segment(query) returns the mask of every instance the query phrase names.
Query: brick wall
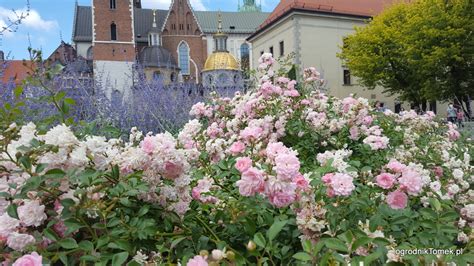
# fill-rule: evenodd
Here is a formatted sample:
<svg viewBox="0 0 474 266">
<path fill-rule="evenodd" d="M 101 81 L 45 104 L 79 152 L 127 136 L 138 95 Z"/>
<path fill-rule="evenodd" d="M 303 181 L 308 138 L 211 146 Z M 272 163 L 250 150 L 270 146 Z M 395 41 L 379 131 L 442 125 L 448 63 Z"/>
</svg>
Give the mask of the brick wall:
<svg viewBox="0 0 474 266">
<path fill-rule="evenodd" d="M 179 59 L 177 51 L 178 50 L 178 46 L 182 41 L 186 41 L 190 48 L 190 58 L 196 63 L 198 75 L 200 75 L 207 57 L 207 42 L 203 38 L 202 32 L 199 30 L 199 26 L 190 7 L 188 0 L 175 0 L 169 12 L 168 18 L 165 24 L 162 36 L 163 47 L 170 51 L 179 64 Z M 193 63 L 190 63 L 190 76 L 194 81 L 196 78 L 196 69 Z"/>
<path fill-rule="evenodd" d="M 202 70 L 205 62 L 207 58 L 207 44 L 205 40 L 203 40 L 201 36 L 176 36 L 168 35 L 163 37 L 163 47 L 172 53 L 173 56 L 179 64 L 179 59 L 177 51 L 178 50 L 178 46 L 182 41 L 186 41 L 190 48 L 190 57 L 196 64 L 198 68 L 198 75 Z M 195 75 L 196 71 L 194 64 L 190 63 L 190 75 L 194 80 L 197 76 Z"/>
<path fill-rule="evenodd" d="M 133 16 L 131 6 L 131 0 L 116 0 L 116 9 L 110 9 L 110 0 L 93 0 L 93 22 L 95 39 L 96 43 L 94 43 L 94 60 L 125 61 L 133 61 L 135 58 L 135 49 L 132 43 L 134 40 L 132 26 L 132 20 Z M 111 41 L 111 24 L 116 23 L 117 33 L 117 41 Z M 109 42 L 107 43 L 100 43 L 102 42 Z M 126 44 L 128 42 L 131 44 Z"/>
</svg>

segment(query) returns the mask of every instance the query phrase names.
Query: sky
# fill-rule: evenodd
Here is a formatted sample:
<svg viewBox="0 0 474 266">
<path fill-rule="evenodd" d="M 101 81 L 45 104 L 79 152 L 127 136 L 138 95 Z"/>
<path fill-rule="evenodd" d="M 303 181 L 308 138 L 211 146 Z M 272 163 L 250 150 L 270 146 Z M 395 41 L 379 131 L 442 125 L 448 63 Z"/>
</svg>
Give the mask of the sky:
<svg viewBox="0 0 474 266">
<path fill-rule="evenodd" d="M 30 46 L 35 49 L 42 49 L 44 57 L 48 57 L 59 45 L 62 40 L 71 44 L 75 0 L 30 0 L 30 11 L 29 15 L 18 28 L 15 32 L 4 32 L 0 36 L 0 50 L 4 51 L 7 58 L 16 60 L 29 59 L 28 48 Z M 0 29 L 7 25 L 9 20 L 15 17 L 13 10 L 19 15 L 26 10 L 26 6 L 27 0 L 0 0 Z M 238 1 L 242 2 L 244 0 L 189 0 L 195 10 L 210 10 L 237 11 Z M 171 0 L 142 0 L 143 8 L 168 9 L 170 4 Z M 261 0 L 263 11 L 270 12 L 278 5 L 279 0 Z M 92 0 L 78 0 L 79 5 L 91 5 Z M 261 1 L 257 0 L 257 4 Z"/>
</svg>

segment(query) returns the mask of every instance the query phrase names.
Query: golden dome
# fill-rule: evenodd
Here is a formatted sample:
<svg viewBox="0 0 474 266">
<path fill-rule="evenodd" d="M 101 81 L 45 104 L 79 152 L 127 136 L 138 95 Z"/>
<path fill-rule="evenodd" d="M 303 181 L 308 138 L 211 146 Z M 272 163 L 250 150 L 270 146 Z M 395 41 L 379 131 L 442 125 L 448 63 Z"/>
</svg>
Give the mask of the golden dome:
<svg viewBox="0 0 474 266">
<path fill-rule="evenodd" d="M 207 58 L 203 71 L 222 70 L 240 70 L 239 65 L 237 61 L 234 57 L 234 56 L 227 52 L 214 52 Z"/>
</svg>

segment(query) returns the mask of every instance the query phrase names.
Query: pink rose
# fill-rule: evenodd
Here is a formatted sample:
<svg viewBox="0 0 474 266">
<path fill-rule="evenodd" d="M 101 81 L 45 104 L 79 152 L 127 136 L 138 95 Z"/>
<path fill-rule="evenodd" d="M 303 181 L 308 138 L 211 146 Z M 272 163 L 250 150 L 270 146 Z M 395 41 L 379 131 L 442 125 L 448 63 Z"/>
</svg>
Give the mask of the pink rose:
<svg viewBox="0 0 474 266">
<path fill-rule="evenodd" d="M 290 180 L 299 173 L 300 165 L 300 163 L 298 159 L 294 153 L 289 153 L 285 154 L 279 154 L 275 159 L 275 170 L 277 174 L 280 178 Z"/>
<path fill-rule="evenodd" d="M 269 197 L 270 202 L 275 206 L 279 208 L 285 207 L 289 205 L 294 202 L 296 198 L 296 194 L 292 191 L 288 191 L 284 190 L 286 191 L 279 191 L 271 194 Z"/>
<path fill-rule="evenodd" d="M 308 188 L 309 184 L 308 180 L 301 174 L 298 174 L 294 179 L 295 184 L 296 182 L 297 187 L 304 190 L 304 189 Z"/>
<path fill-rule="evenodd" d="M 439 166 L 437 166 L 433 168 L 433 170 L 434 174 L 438 177 L 442 177 L 444 172 L 443 173 L 443 168 Z"/>
<path fill-rule="evenodd" d="M 238 142 L 233 143 L 230 148 L 230 153 L 235 156 L 241 153 L 245 150 L 245 144 L 242 142 L 240 141 L 236 141 Z"/>
<path fill-rule="evenodd" d="M 349 196 L 355 188 L 354 184 L 353 183 L 353 177 L 347 174 L 340 173 L 336 173 L 331 179 L 330 185 L 331 187 L 334 191 L 335 195 L 342 196 Z"/>
<path fill-rule="evenodd" d="M 390 161 L 386 166 L 388 169 L 395 173 L 401 173 L 406 167 L 407 166 L 397 161 L 393 160 L 394 161 Z"/>
<path fill-rule="evenodd" d="M 397 191 L 390 192 L 387 197 L 387 204 L 393 209 L 404 209 L 407 205 L 408 200 L 408 196 L 403 192 L 399 190 L 395 190 Z"/>
<path fill-rule="evenodd" d="M 258 192 L 262 192 L 264 189 L 265 183 L 264 176 L 264 172 L 256 168 L 252 167 L 243 173 L 240 180 L 235 183 L 239 187 L 239 191 L 241 195 L 246 196 L 252 196 L 256 194 Z"/>
<path fill-rule="evenodd" d="M 166 162 L 164 168 L 164 172 L 163 174 L 165 178 L 171 179 L 175 179 L 180 176 L 183 172 L 183 167 L 178 164 L 171 162 Z"/>
<path fill-rule="evenodd" d="M 325 174 L 322 178 L 322 180 L 325 184 L 329 184 L 331 181 L 331 179 L 334 175 L 334 173 L 327 173 L 329 174 Z"/>
<path fill-rule="evenodd" d="M 421 191 L 423 187 L 423 182 L 422 178 L 419 173 L 413 170 L 409 169 L 408 169 L 404 171 L 403 171 L 402 175 L 399 179 L 398 181 L 400 184 L 400 188 L 406 191 L 410 195 L 418 195 Z"/>
<path fill-rule="evenodd" d="M 248 170 L 252 165 L 252 160 L 248 157 L 241 157 L 236 160 L 235 168 L 241 173 L 242 173 Z"/>
<path fill-rule="evenodd" d="M 208 266 L 208 264 L 204 257 L 197 255 L 188 261 L 187 266 Z"/>
<path fill-rule="evenodd" d="M 155 141 L 155 137 L 150 136 L 146 136 L 142 142 L 142 149 L 145 153 L 150 154 L 152 154 L 156 147 Z"/>
<path fill-rule="evenodd" d="M 359 131 L 358 127 L 354 126 L 352 127 L 351 127 L 349 131 L 350 133 L 349 139 L 350 138 L 352 140 L 357 140 L 359 137 Z"/>
<path fill-rule="evenodd" d="M 15 261 L 12 266 L 42 266 L 42 256 L 41 256 L 36 252 L 32 252 L 31 254 L 22 256 Z"/>
<path fill-rule="evenodd" d="M 334 190 L 330 187 L 329 186 L 326 190 L 326 193 L 329 198 L 333 198 L 335 195 L 335 194 Z"/>
<path fill-rule="evenodd" d="M 394 185 L 395 181 L 395 176 L 391 174 L 387 173 L 382 173 L 376 177 L 376 181 L 378 186 L 385 189 L 389 189 Z"/>
<path fill-rule="evenodd" d="M 263 131 L 263 129 L 259 127 L 246 127 L 245 129 L 241 131 L 240 136 L 241 137 L 245 140 L 248 141 L 253 141 L 257 139 L 262 135 Z"/>
</svg>

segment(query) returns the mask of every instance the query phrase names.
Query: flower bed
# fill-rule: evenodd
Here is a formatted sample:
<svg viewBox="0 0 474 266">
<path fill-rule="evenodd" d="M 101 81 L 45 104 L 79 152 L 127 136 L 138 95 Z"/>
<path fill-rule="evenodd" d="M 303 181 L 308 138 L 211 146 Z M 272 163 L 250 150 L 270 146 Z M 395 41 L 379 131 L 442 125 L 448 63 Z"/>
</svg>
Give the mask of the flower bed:
<svg viewBox="0 0 474 266">
<path fill-rule="evenodd" d="M 431 113 L 421 116 L 409 111 L 403 115 L 375 112 L 366 99 L 350 97 L 340 100 L 314 90 L 321 82 L 315 69 L 307 69 L 300 84 L 272 71 L 274 59 L 265 54 L 259 67 L 263 77 L 257 91 L 228 98 L 213 97 L 208 103 L 198 103 L 190 111 L 196 118 L 185 125 L 176 138 L 169 134 L 145 135 L 133 129 L 128 141 L 91 136 L 79 140 L 68 127 L 60 125 L 41 135 L 32 123 L 21 127 L 13 125 L 1 134 L 2 155 L 0 185 L 0 240 L 3 245 L 1 255 L 7 263 L 44 263 L 120 265 L 126 263 L 130 265 L 181 263 L 185 265 L 294 265 L 325 265 L 339 263 L 378 265 L 386 263 L 423 264 L 435 261 L 452 261 L 460 265 L 474 263 L 472 253 L 472 228 L 474 224 L 472 143 L 462 139 L 454 125 L 442 125 Z M 453 250 L 454 254 L 414 253 L 409 250 L 428 249 Z"/>
</svg>

